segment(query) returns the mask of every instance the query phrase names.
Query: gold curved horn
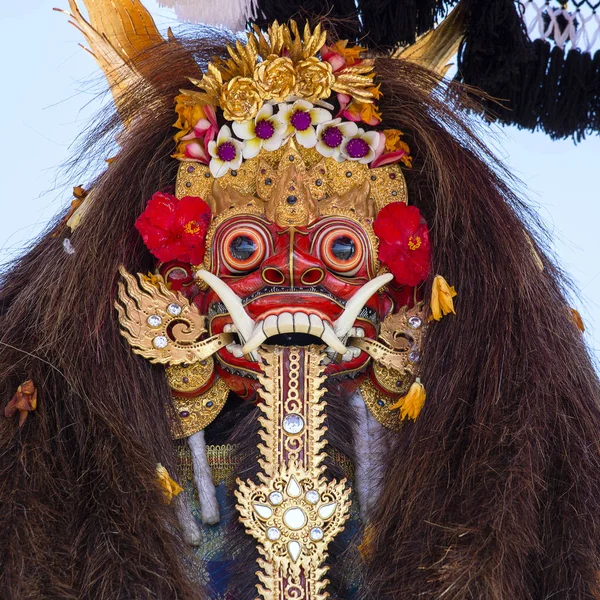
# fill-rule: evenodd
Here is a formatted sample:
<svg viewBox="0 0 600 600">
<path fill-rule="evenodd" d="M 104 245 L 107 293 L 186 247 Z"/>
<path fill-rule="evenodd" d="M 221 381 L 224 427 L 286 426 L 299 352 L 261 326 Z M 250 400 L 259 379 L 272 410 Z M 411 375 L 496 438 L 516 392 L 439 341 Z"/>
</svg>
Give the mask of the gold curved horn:
<svg viewBox="0 0 600 600">
<path fill-rule="evenodd" d="M 147 85 L 144 74 L 136 65 L 136 61 L 142 53 L 153 47 L 167 43 L 158 30 L 151 15 L 139 0 L 83 0 L 89 15 L 89 22 L 83 15 L 76 0 L 69 0 L 70 13 L 60 9 L 54 9 L 67 15 L 71 22 L 84 36 L 89 46 L 88 50 L 94 57 L 105 74 L 117 108 L 119 112 L 125 93 L 133 86 Z"/>
<path fill-rule="evenodd" d="M 419 37 L 414 44 L 407 47 L 400 48 L 392 53 L 392 58 L 397 58 L 416 63 L 435 72 L 443 77 L 450 67 L 452 58 L 456 55 L 464 34 L 466 12 L 461 3 L 435 28 Z"/>
</svg>

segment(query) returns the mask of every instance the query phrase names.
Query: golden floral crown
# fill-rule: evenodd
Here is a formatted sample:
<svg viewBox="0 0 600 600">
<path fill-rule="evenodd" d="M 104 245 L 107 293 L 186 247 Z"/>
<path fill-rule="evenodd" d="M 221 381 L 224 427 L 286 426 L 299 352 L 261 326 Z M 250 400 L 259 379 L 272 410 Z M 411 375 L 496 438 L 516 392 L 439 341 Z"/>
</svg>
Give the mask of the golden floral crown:
<svg viewBox="0 0 600 600">
<path fill-rule="evenodd" d="M 360 199 L 354 198 L 349 203 L 371 202 L 374 209 L 362 209 L 364 216 L 377 211 L 389 202 L 406 201 L 406 189 L 399 163 L 411 166 L 410 150 L 396 129 L 378 130 L 382 118 L 377 106 L 382 93 L 374 81 L 374 60 L 362 57 L 365 49 L 340 40 L 329 47 L 320 24 L 313 31 L 307 23 L 301 34 L 295 21 L 288 25 L 273 24 L 265 34 L 256 27 L 247 34 L 247 43 L 228 47 L 229 59 L 214 59 L 201 80 L 191 79 L 197 90 L 182 90 L 176 101 L 177 150 L 174 156 L 183 161 L 178 180 L 178 196 L 196 195 L 206 199 L 216 215 L 226 208 L 247 202 L 246 196 L 256 195 L 266 203 L 272 202 L 282 177 L 291 177 L 287 170 L 294 166 L 294 177 L 302 179 L 312 208 L 297 206 L 286 213 L 316 214 L 315 206 L 335 195 L 342 196 L 357 188 L 364 189 Z M 305 217 L 296 216 L 288 224 L 306 224 Z M 328 102 L 334 93 L 337 107 Z M 225 189 L 233 190 L 238 194 L 222 194 Z"/>
</svg>

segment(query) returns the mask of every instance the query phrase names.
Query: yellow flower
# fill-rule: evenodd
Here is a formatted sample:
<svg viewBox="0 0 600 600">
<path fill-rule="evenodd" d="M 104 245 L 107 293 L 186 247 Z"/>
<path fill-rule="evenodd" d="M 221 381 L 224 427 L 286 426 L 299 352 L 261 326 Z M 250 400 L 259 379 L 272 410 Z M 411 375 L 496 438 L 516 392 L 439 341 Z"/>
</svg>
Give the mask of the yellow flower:
<svg viewBox="0 0 600 600">
<path fill-rule="evenodd" d="M 457 294 L 454 287 L 450 287 L 444 278 L 437 274 L 433 282 L 431 299 L 430 303 L 431 313 L 429 320 L 434 320 L 438 321 L 445 315 L 451 313 L 456 314 L 452 298 L 456 296 Z"/>
<path fill-rule="evenodd" d="M 400 409 L 400 419 L 402 420 L 409 419 L 416 420 L 420 413 L 424 405 L 426 398 L 426 392 L 424 387 L 421 383 L 418 377 L 405 396 L 401 398 L 394 404 L 390 406 L 390 410 L 395 409 Z"/>
<path fill-rule="evenodd" d="M 572 308 L 571 310 L 571 314 L 573 322 L 576 326 L 579 331 L 583 333 L 584 331 L 585 333 L 585 327 L 582 318 L 580 314 L 577 310 Z"/>
<path fill-rule="evenodd" d="M 331 87 L 335 80 L 332 70 L 331 64 L 325 61 L 321 61 L 315 56 L 299 62 L 296 66 L 296 70 L 298 77 L 298 95 L 310 102 L 314 102 L 321 98 L 328 98 L 331 94 Z"/>
<path fill-rule="evenodd" d="M 297 74 L 292 60 L 288 57 L 280 57 L 276 55 L 270 55 L 262 62 L 256 65 L 254 72 L 254 79 L 263 98 L 277 102 L 282 102 L 289 96 L 295 94 L 297 87 Z M 256 115 L 250 115 L 245 118 L 248 119 L 252 118 Z"/>
<path fill-rule="evenodd" d="M 385 151 L 392 152 L 398 149 L 401 142 L 400 138 L 404 135 L 400 130 L 394 129 L 387 129 L 383 131 L 386 139 L 385 146 Z"/>
<path fill-rule="evenodd" d="M 259 90 L 253 79 L 246 77 L 235 77 L 223 86 L 220 97 L 220 105 L 223 110 L 223 116 L 228 121 L 243 121 L 249 119 L 254 118 L 260 109 L 263 103 Z"/>
<path fill-rule="evenodd" d="M 173 498 L 183 491 L 183 488 L 171 478 L 166 468 L 159 463 L 158 462 L 156 470 L 158 482 L 163 491 L 165 504 L 170 504 Z"/>
<path fill-rule="evenodd" d="M 187 135 L 201 119 L 207 119 L 207 116 L 202 106 L 189 96 L 184 94 L 179 94 L 175 99 L 176 105 L 175 110 L 179 118 L 173 126 L 181 130 L 175 136 L 175 141 L 179 141 L 183 137 Z"/>
</svg>

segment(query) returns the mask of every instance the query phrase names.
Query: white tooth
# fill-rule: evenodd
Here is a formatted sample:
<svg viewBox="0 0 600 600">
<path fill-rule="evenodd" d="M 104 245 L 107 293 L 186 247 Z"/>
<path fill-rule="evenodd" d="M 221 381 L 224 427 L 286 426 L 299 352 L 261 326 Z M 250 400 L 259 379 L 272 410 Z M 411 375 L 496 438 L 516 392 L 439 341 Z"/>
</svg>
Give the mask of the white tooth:
<svg viewBox="0 0 600 600">
<path fill-rule="evenodd" d="M 360 355 L 361 351 L 361 349 L 353 346 L 351 346 L 348 348 L 352 356 L 352 358 L 356 358 Z"/>
<path fill-rule="evenodd" d="M 251 353 L 255 350 L 266 340 L 267 336 L 263 328 L 264 322 L 259 322 L 250 336 L 248 340 L 242 348 L 243 354 L 247 354 Z"/>
<path fill-rule="evenodd" d="M 310 328 L 309 333 L 318 337 L 321 337 L 323 332 L 324 328 L 323 322 L 321 318 L 314 314 L 309 315 Z"/>
<path fill-rule="evenodd" d="M 361 287 L 347 303 L 344 311 L 334 324 L 334 330 L 337 337 L 341 339 L 346 338 L 360 312 L 366 303 L 377 290 L 394 278 L 390 272 L 379 276 L 368 282 Z"/>
<path fill-rule="evenodd" d="M 352 352 L 349 351 L 342 355 L 342 361 L 347 362 L 351 360 L 352 360 L 353 356 Z"/>
<path fill-rule="evenodd" d="M 334 331 L 329 323 L 323 321 L 324 330 L 321 336 L 322 340 L 329 346 L 342 355 L 346 353 L 347 350 L 343 343 L 339 340 Z"/>
<path fill-rule="evenodd" d="M 241 300 L 228 285 L 213 274 L 201 268 L 196 274 L 196 277 L 206 282 L 219 297 L 227 309 L 239 334 L 243 340 L 248 340 L 254 329 L 255 324 L 251 317 L 247 314 Z"/>
<path fill-rule="evenodd" d="M 277 316 L 273 315 L 269 315 L 263 323 L 262 328 L 265 334 L 265 338 L 277 335 L 279 331 L 277 327 Z"/>
<path fill-rule="evenodd" d="M 230 332 L 231 332 L 231 324 L 226 324 L 223 329 L 223 331 L 227 333 Z"/>
<path fill-rule="evenodd" d="M 355 337 L 360 338 L 364 337 L 365 335 L 365 330 L 362 328 L 357 327 Z"/>
<path fill-rule="evenodd" d="M 239 348 L 239 344 L 233 343 L 233 342 L 231 343 L 226 345 L 226 349 L 232 354 L 233 354 L 234 349 L 237 345 Z"/>
<path fill-rule="evenodd" d="M 294 331 L 300 333 L 308 333 L 311 327 L 309 316 L 306 313 L 298 312 L 293 315 L 294 321 Z"/>
<path fill-rule="evenodd" d="M 348 335 L 348 337 L 356 337 L 356 334 L 357 328 L 353 327 L 349 330 Z"/>
<path fill-rule="evenodd" d="M 235 346 L 232 353 L 234 357 L 238 358 L 242 358 L 243 357 L 245 353 L 243 351 L 241 346 L 239 345 L 235 345 Z"/>
<path fill-rule="evenodd" d="M 279 332 L 282 333 L 289 333 L 294 331 L 294 320 L 292 314 L 288 312 L 284 312 L 279 315 L 277 323 Z"/>
</svg>

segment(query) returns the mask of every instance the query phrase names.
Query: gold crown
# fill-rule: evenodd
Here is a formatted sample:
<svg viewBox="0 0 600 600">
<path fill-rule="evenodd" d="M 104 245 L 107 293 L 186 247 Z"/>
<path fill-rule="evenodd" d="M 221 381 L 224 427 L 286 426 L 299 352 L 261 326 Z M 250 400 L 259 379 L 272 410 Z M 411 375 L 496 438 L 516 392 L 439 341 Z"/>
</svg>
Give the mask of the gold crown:
<svg viewBox="0 0 600 600">
<path fill-rule="evenodd" d="M 334 159 L 324 157 L 313 148 L 298 147 L 291 139 L 277 151 L 262 150 L 256 158 L 244 161 L 238 169 L 216 179 L 211 174 L 209 166 L 197 162 L 183 161 L 180 166 L 177 179 L 176 194 L 179 198 L 187 196 L 199 196 L 209 204 L 214 215 L 220 215 L 233 208 L 247 208 L 253 211 L 263 211 L 268 218 L 282 226 L 305 226 L 320 215 L 348 211 L 363 219 L 372 219 L 387 203 L 408 201 L 406 183 L 401 168 L 396 164 L 369 170 L 367 165 L 352 161 L 338 162 Z"/>
</svg>

